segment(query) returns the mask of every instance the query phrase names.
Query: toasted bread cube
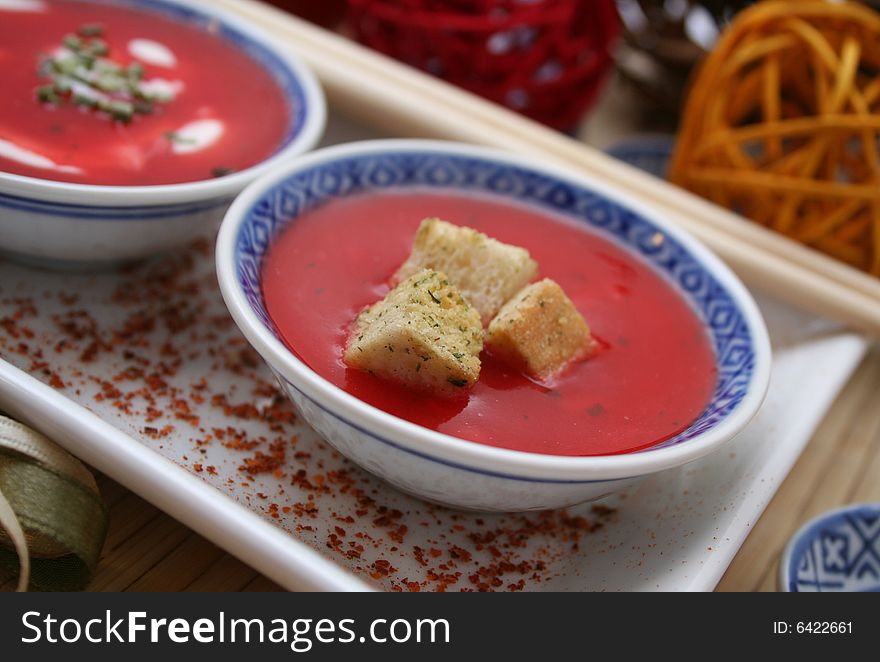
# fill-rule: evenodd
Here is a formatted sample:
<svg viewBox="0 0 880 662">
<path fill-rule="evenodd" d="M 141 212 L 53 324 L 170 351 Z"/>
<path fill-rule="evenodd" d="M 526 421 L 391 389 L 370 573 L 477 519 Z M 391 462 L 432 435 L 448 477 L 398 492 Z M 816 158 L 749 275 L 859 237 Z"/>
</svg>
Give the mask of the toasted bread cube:
<svg viewBox="0 0 880 662">
<path fill-rule="evenodd" d="M 477 381 L 480 370 L 479 354 L 483 345 L 483 331 L 479 315 L 465 300 L 444 274 L 433 270 L 422 270 L 402 282 L 389 292 L 384 299 L 364 309 L 359 315 L 345 350 L 344 359 L 348 365 L 409 387 L 448 397 L 463 393 Z"/>
<path fill-rule="evenodd" d="M 415 236 L 411 254 L 395 275 L 393 283 L 400 282 L 423 268 L 438 270 L 446 274 L 468 302 L 478 311 L 484 327 L 511 297 L 534 277 L 537 271 L 537 264 L 525 249 L 500 242 L 471 228 L 458 226 L 436 218 L 424 219 Z"/>
<path fill-rule="evenodd" d="M 514 365 L 530 376 L 540 379 L 545 379 L 559 372 L 571 361 L 584 356 L 591 346 L 591 337 L 588 325 L 560 286 L 549 278 L 526 286 L 507 303 L 489 325 L 485 345 L 494 355 Z"/>
</svg>

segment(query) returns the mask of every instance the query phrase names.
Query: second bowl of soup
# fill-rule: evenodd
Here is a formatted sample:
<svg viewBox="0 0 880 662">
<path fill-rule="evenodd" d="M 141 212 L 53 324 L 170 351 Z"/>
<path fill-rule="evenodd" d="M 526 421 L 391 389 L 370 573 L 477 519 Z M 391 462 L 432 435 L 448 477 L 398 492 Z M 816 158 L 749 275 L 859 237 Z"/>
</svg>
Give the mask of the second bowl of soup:
<svg viewBox="0 0 880 662">
<path fill-rule="evenodd" d="M 180 245 L 219 220 L 232 198 L 258 175 L 314 146 L 323 131 L 325 112 L 323 96 L 312 74 L 289 51 L 236 17 L 188 0 L 22 0 L 0 4 L 0 76 L 5 84 L 0 113 L 0 252 L 56 265 L 111 262 L 137 257 Z"/>
</svg>

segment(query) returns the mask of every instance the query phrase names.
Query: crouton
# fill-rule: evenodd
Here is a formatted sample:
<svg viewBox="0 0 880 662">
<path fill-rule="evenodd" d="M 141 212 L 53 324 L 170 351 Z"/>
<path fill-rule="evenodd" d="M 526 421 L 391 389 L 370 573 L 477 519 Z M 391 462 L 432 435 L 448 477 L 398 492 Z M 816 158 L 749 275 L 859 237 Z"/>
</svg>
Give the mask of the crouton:
<svg viewBox="0 0 880 662">
<path fill-rule="evenodd" d="M 559 372 L 571 361 L 584 356 L 592 345 L 589 327 L 572 302 L 557 283 L 549 278 L 529 285 L 516 294 L 501 310 L 489 325 L 486 340 L 486 346 L 492 354 L 513 365 L 532 377 L 546 379 Z"/>
<path fill-rule="evenodd" d="M 537 271 L 537 264 L 525 249 L 500 242 L 473 229 L 454 225 L 436 218 L 424 219 L 415 236 L 411 254 L 394 276 L 393 283 L 402 281 L 421 269 L 434 269 L 445 273 L 453 284 L 459 289 L 465 300 L 479 312 L 484 327 L 510 298 L 533 278 Z"/>
<path fill-rule="evenodd" d="M 434 270 L 422 270 L 403 281 L 388 293 L 384 299 L 366 308 L 359 314 L 345 348 L 344 359 L 348 365 L 409 387 L 448 397 L 463 393 L 477 381 L 480 370 L 479 354 L 483 345 L 483 331 L 479 315 L 465 300 L 444 274 Z"/>
</svg>

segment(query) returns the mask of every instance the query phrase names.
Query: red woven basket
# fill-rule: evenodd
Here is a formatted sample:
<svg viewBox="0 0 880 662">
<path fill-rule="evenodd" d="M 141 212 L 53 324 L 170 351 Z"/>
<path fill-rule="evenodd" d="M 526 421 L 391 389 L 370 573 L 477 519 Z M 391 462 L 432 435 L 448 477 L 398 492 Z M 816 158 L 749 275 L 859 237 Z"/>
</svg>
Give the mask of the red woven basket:
<svg viewBox="0 0 880 662">
<path fill-rule="evenodd" d="M 611 66 L 610 48 L 618 33 L 618 22 L 614 0 L 349 0 L 349 21 L 358 40 L 374 49 L 558 129 L 572 130 L 594 101 Z"/>
</svg>

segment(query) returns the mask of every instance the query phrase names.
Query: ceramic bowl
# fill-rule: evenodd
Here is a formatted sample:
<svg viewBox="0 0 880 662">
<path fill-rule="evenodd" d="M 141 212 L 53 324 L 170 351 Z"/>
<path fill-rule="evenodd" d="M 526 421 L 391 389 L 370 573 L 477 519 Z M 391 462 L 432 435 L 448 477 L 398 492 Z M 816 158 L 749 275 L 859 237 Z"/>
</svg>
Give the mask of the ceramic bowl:
<svg viewBox="0 0 880 662">
<path fill-rule="evenodd" d="M 256 165 L 224 177 L 178 184 L 145 186 L 112 186 L 66 183 L 0 172 L 0 252 L 18 259 L 55 267 L 93 266 L 129 260 L 183 245 L 217 225 L 234 197 L 255 178 L 313 148 L 323 133 L 326 116 L 325 99 L 316 79 L 298 58 L 281 45 L 240 18 L 214 8 L 211 4 L 186 0 L 115 0 L 116 4 L 149 9 L 181 22 L 209 29 L 244 51 L 267 69 L 283 90 L 292 110 L 286 137 L 273 155 Z"/>
<path fill-rule="evenodd" d="M 853 505 L 826 513 L 805 524 L 792 538 L 782 556 L 780 568 L 780 589 L 787 592 L 880 592 L 880 503 Z"/>
<path fill-rule="evenodd" d="M 253 183 L 231 206 L 220 229 L 216 257 L 219 282 L 228 308 L 244 335 L 269 365 L 305 420 L 341 453 L 402 490 L 436 502 L 469 509 L 515 511 L 555 508 L 601 497 L 651 473 L 679 466 L 713 451 L 740 431 L 759 409 L 768 385 L 771 356 L 767 330 L 755 303 L 738 279 L 706 248 L 618 190 L 570 172 L 499 151 L 445 142 L 405 140 L 378 140 L 321 149 Z M 572 218 L 626 248 L 657 270 L 691 304 L 713 341 L 719 379 L 712 399 L 698 420 L 679 435 L 647 450 L 614 456 L 560 457 L 491 447 L 441 434 L 395 417 L 362 402 L 313 372 L 284 345 L 267 313 L 261 292 L 262 264 L 276 237 L 303 212 L 331 201 L 369 191 L 401 190 L 409 188 L 472 192 L 533 205 Z"/>
</svg>

